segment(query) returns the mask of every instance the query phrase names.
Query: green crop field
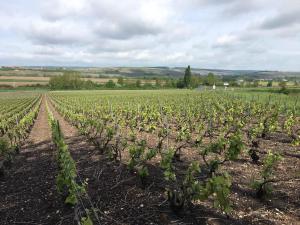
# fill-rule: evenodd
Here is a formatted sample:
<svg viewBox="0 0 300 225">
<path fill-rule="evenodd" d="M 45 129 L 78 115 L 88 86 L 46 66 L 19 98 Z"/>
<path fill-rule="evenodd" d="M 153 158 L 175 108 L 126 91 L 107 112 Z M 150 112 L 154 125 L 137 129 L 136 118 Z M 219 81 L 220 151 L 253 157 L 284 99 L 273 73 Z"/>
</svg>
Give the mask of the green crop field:
<svg viewBox="0 0 300 225">
<path fill-rule="evenodd" d="M 83 214 L 81 218 L 82 224 L 108 224 L 118 220 L 122 224 L 165 224 L 165 220 L 188 224 L 192 220 L 200 222 L 204 220 L 197 217 L 202 214 L 212 215 L 224 224 L 253 223 L 256 217 L 244 216 L 248 207 L 258 211 L 272 200 L 283 201 L 277 196 L 281 193 L 286 193 L 284 199 L 284 209 L 280 207 L 281 217 L 275 217 L 277 208 L 270 207 L 270 218 L 278 222 L 282 220 L 297 222 L 297 205 L 290 203 L 299 197 L 299 150 L 300 138 L 299 115 L 300 111 L 299 94 L 288 95 L 242 89 L 233 91 L 162 90 L 154 91 L 121 90 L 117 91 L 106 90 L 100 91 L 0 92 L 0 158 L 1 196 L 6 196 L 8 192 L 17 192 L 10 197 L 1 198 L 1 206 L 18 199 L 20 205 L 12 207 L 38 207 L 46 202 L 38 199 L 46 198 L 49 205 L 47 212 L 54 225 L 64 217 L 65 224 L 71 224 L 73 219 L 64 216 L 74 214 L 73 206 Z M 42 185 L 46 191 L 42 196 L 36 190 Z M 145 217 L 138 217 L 133 214 L 146 215 Z M 14 215 L 10 215 L 6 220 L 11 220 Z M 191 215 L 187 210 L 194 210 Z"/>
</svg>

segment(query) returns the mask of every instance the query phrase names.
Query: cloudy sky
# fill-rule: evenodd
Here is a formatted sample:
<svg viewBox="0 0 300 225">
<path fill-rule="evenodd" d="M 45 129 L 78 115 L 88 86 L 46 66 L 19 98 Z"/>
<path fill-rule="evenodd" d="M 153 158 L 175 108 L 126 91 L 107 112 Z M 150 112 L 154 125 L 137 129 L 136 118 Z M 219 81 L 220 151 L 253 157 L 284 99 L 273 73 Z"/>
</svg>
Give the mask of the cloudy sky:
<svg viewBox="0 0 300 225">
<path fill-rule="evenodd" d="M 300 0 L 157 0 L 28 0 L 0 0 L 0 65 L 41 65 L 74 66 L 184 66 L 188 64 L 202 68 L 245 69 L 258 69 L 300 71 Z"/>
</svg>

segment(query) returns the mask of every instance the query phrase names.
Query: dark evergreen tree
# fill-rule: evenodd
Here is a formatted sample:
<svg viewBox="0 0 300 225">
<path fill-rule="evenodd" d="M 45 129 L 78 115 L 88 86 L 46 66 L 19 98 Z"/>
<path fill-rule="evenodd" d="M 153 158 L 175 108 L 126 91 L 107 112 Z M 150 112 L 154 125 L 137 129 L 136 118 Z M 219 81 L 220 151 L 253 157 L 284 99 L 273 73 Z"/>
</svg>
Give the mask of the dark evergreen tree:
<svg viewBox="0 0 300 225">
<path fill-rule="evenodd" d="M 184 85 L 187 89 L 188 88 L 191 86 L 191 75 L 192 77 L 190 65 L 186 68 L 184 78 Z"/>
</svg>

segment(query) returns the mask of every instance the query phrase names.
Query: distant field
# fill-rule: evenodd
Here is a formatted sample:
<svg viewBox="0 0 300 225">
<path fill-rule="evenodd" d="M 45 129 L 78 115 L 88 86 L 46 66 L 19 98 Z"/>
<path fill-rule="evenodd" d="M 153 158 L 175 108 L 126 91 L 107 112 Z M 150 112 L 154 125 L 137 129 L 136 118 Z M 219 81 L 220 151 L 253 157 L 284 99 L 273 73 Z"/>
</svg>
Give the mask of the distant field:
<svg viewBox="0 0 300 225">
<path fill-rule="evenodd" d="M 45 77 L 25 76 L 0 76 L 0 86 L 6 85 L 14 87 L 26 86 L 39 84 L 42 85 L 47 85 L 50 79 L 50 77 Z M 85 80 L 90 80 L 94 82 L 99 84 L 103 84 L 109 81 L 110 80 L 114 80 L 112 81 L 117 82 L 118 78 L 82 78 Z M 155 80 L 141 80 L 141 84 L 148 83 L 155 84 Z M 130 78 L 128 79 L 123 79 L 127 82 L 131 83 L 135 83 L 137 79 Z"/>
<path fill-rule="evenodd" d="M 50 78 L 49 77 L 45 77 L 21 76 L 0 76 L 0 86 L 7 86 L 18 87 L 23 86 L 36 85 L 38 84 L 43 85 L 47 85 Z"/>
<path fill-rule="evenodd" d="M 260 86 L 267 87 L 268 82 L 266 81 L 260 81 L 259 84 Z M 276 81 L 273 81 L 272 83 L 272 87 L 278 87 L 280 82 Z M 294 86 L 294 82 L 290 81 L 288 81 L 287 84 L 287 86 Z"/>
<path fill-rule="evenodd" d="M 43 77 L 27 76 L 0 76 L 0 81 L 2 82 L 6 80 L 21 81 L 35 81 L 44 82 L 48 82 L 50 78 L 48 77 Z"/>
<path fill-rule="evenodd" d="M 185 67 L 167 67 L 161 66 L 163 67 L 29 67 L 7 68 L 0 68 L 0 75 L 12 75 L 35 76 L 53 76 L 60 75 L 66 71 L 76 71 L 80 72 L 84 76 L 94 77 L 105 76 L 110 76 L 141 77 L 139 78 L 148 77 L 170 77 L 177 78 L 182 77 L 184 73 Z M 243 70 L 225 70 L 219 69 L 197 68 L 192 67 L 192 73 L 199 75 L 206 75 L 211 72 L 219 76 L 239 76 L 244 78 L 249 77 L 256 79 L 273 79 L 285 77 L 300 77 L 300 72 L 274 71 Z"/>
<path fill-rule="evenodd" d="M 0 86 L 7 86 L 16 87 L 20 87 L 34 85 L 40 84 L 43 85 L 48 84 L 44 82 L 24 82 L 20 81 L 22 82 L 0 82 Z"/>
<path fill-rule="evenodd" d="M 121 76 L 128 77 L 137 77 L 141 78 L 146 77 L 157 77 L 170 76 L 177 77 L 183 75 L 183 70 L 180 72 L 174 69 L 162 68 L 137 67 L 116 67 L 98 68 L 94 67 L 88 68 L 58 68 L 54 69 L 48 68 L 40 68 L 36 67 L 35 69 L 29 68 L 2 69 L 0 67 L 0 75 L 9 76 L 15 76 L 19 75 L 26 76 L 38 76 L 43 77 L 43 76 L 47 77 L 61 75 L 67 71 L 76 71 L 81 73 L 85 77 L 93 77 L 95 78 L 100 76 L 111 77 Z"/>
</svg>

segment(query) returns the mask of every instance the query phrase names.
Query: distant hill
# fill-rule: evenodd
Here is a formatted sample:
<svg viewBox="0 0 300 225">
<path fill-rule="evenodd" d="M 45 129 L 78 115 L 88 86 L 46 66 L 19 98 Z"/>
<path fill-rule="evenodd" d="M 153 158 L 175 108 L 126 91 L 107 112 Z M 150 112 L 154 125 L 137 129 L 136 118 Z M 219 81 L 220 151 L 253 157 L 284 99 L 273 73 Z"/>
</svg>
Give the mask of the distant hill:
<svg viewBox="0 0 300 225">
<path fill-rule="evenodd" d="M 82 76 L 89 77 L 113 77 L 120 76 L 129 77 L 144 78 L 163 77 L 167 77 L 176 78 L 183 77 L 185 68 L 183 67 L 168 67 L 164 66 L 144 67 L 52 67 L 35 66 L 31 67 L 16 67 L 9 71 L 6 67 L 0 70 L 0 75 L 16 75 L 16 73 L 25 76 L 53 76 L 61 74 L 65 71 L 69 71 L 69 70 L 81 72 Z M 216 69 L 196 68 L 192 68 L 192 73 L 196 75 L 206 75 L 211 72 L 219 76 L 232 76 L 240 78 L 245 78 L 249 77 L 257 79 L 271 79 L 287 77 L 295 77 L 300 78 L 300 72 L 267 71 L 253 70 L 228 70 Z"/>
</svg>

